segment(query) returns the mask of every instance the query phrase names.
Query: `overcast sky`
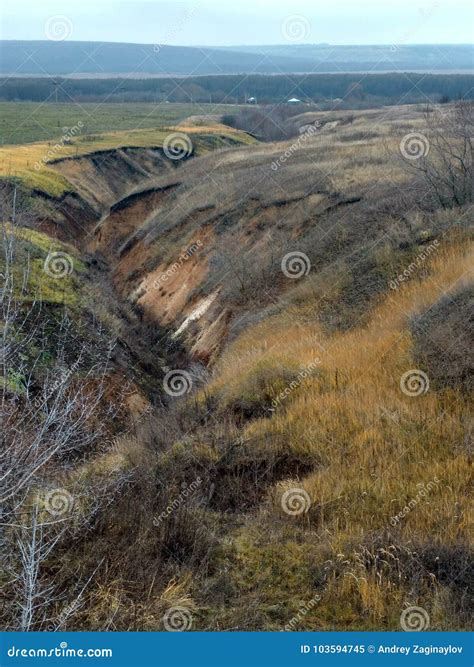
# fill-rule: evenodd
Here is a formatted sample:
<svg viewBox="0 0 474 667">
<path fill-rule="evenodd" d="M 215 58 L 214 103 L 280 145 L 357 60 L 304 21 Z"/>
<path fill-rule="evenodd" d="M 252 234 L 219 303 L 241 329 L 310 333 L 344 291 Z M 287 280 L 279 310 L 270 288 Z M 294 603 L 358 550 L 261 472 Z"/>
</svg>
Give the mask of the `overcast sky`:
<svg viewBox="0 0 474 667">
<path fill-rule="evenodd" d="M 471 43 L 474 17 L 471 0 L 287 0 L 127 0 L 16 0 L 12 2 L 5 0 L 2 11 L 1 34 L 2 39 L 45 39 L 45 26 L 52 17 L 66 17 L 70 30 L 70 40 L 129 42 L 188 45 L 223 45 L 303 43 L 358 44 L 382 44 Z"/>
</svg>

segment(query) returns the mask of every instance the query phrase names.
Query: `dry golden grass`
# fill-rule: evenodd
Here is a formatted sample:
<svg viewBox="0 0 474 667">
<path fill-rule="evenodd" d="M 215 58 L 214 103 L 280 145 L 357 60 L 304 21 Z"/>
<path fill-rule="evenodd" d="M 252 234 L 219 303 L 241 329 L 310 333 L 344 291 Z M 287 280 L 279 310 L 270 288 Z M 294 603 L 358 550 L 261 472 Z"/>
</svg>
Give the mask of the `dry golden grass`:
<svg viewBox="0 0 474 667">
<path fill-rule="evenodd" d="M 214 147 L 213 139 L 221 136 L 232 139 L 237 143 L 248 144 L 253 143 L 253 139 L 245 133 L 219 124 L 206 126 L 188 125 L 184 126 L 102 133 L 97 135 L 76 136 L 68 143 L 61 146 L 61 142 L 37 142 L 20 146 L 12 145 L 0 147 L 0 178 L 19 178 L 30 188 L 42 190 L 54 196 L 58 196 L 73 189 L 65 177 L 42 161 L 53 161 L 61 158 L 85 155 L 98 151 L 115 149 L 128 146 L 139 147 L 160 147 L 167 136 L 175 132 L 191 134 L 195 155 L 202 155 Z"/>
<path fill-rule="evenodd" d="M 249 378 L 256 368 L 272 368 L 282 376 L 286 368 L 307 368 L 316 357 L 322 359 L 317 372 L 309 375 L 277 406 L 271 418 L 256 419 L 246 426 L 241 436 L 249 445 L 241 455 L 268 458 L 289 455 L 314 462 L 314 471 L 303 477 L 279 482 L 268 488 L 267 500 L 255 521 L 261 529 L 258 539 L 247 525 L 244 544 L 237 540 L 238 564 L 257 568 L 264 542 L 268 553 L 272 541 L 281 539 L 280 552 L 287 552 L 289 535 L 295 540 L 294 527 L 300 525 L 304 547 L 292 554 L 291 562 L 306 572 L 314 533 L 319 538 L 315 566 L 324 556 L 345 554 L 345 575 L 326 581 L 322 601 L 302 622 L 304 628 L 359 627 L 396 627 L 405 601 L 415 603 L 402 575 L 398 583 L 393 578 L 400 557 L 399 546 L 429 544 L 440 551 L 468 543 L 472 534 L 472 507 L 470 501 L 470 458 L 464 443 L 463 427 L 470 416 L 467 398 L 457 391 L 430 389 L 426 394 L 412 397 L 401 392 L 400 379 L 404 372 L 418 367 L 413 355 L 408 323 L 410 316 L 431 306 L 445 293 L 472 277 L 473 246 L 445 243 L 429 261 L 429 276 L 423 280 L 414 279 L 381 299 L 367 323 L 350 331 L 325 337 L 316 325 L 295 325 L 297 310 L 266 320 L 243 333 L 223 356 L 210 389 L 224 402 L 249 392 Z M 451 627 L 452 594 L 440 582 L 419 592 L 418 603 L 430 610 L 432 627 Z M 383 536 L 380 543 L 394 555 L 383 575 L 357 563 L 358 544 L 369 546 L 375 535 Z M 312 502 L 308 512 L 300 517 L 285 516 L 280 503 L 285 489 L 304 488 Z M 276 603 L 280 584 L 277 578 L 266 595 Z M 414 498 L 417 504 L 401 519 L 392 519 Z M 264 575 L 256 575 L 255 588 L 264 587 Z M 275 395 L 282 388 L 275 383 Z"/>
</svg>

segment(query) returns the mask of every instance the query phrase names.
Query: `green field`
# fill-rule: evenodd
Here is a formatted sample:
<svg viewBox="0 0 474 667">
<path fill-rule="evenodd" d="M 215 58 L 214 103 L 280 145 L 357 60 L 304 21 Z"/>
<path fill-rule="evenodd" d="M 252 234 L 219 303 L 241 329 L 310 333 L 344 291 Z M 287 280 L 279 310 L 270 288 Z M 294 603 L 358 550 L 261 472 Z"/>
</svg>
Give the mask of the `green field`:
<svg viewBox="0 0 474 667">
<path fill-rule="evenodd" d="M 0 145 L 11 144 L 19 144 L 60 138 L 65 132 L 64 128 L 71 128 L 81 121 L 84 125 L 81 132 L 83 136 L 100 132 L 153 128 L 161 126 L 173 125 L 192 115 L 227 113 L 232 105 L 191 104 L 169 103 L 110 103 L 106 104 L 90 103 L 72 103 L 68 104 L 15 102 L 0 102 Z"/>
</svg>

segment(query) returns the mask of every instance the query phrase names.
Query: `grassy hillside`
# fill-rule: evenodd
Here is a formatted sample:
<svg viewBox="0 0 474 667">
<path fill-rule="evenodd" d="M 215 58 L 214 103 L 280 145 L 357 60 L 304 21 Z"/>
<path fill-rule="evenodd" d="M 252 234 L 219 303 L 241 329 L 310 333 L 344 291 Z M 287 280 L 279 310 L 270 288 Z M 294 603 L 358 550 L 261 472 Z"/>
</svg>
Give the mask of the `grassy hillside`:
<svg viewBox="0 0 474 667">
<path fill-rule="evenodd" d="M 207 299 L 213 297 L 212 306 L 191 326 L 191 348 L 205 358 L 220 350 L 222 339 L 234 335 L 233 319 L 249 309 L 256 317 L 262 308 L 278 308 L 278 295 L 290 286 L 280 270 L 281 257 L 292 251 L 305 253 L 324 295 L 320 305 L 323 322 L 330 328 L 348 326 L 401 268 L 415 257 L 424 244 L 451 225 L 440 216 L 429 215 L 435 204 L 422 192 L 400 158 L 398 134 L 424 131 L 424 114 L 404 106 L 380 111 L 301 115 L 293 119 L 305 132 L 289 142 L 271 143 L 204 156 L 201 160 L 184 164 L 176 174 L 163 174 L 154 185 L 166 190 L 160 200 L 132 218 L 137 229 L 123 240 L 131 250 L 121 255 L 115 271 L 117 283 L 127 296 L 132 292 L 146 312 L 178 327 Z M 200 240 L 203 247 L 169 278 L 161 280 L 181 252 Z M 99 249 L 110 253 L 108 226 L 116 238 L 120 236 L 113 211 L 110 220 L 102 220 Z M 416 210 L 420 196 L 427 210 Z"/>
<path fill-rule="evenodd" d="M 102 214 L 90 226 L 74 228 L 74 249 L 31 231 L 41 221 L 32 206 L 25 220 L 23 264 L 32 263 L 34 283 L 43 290 L 41 272 L 50 249 L 73 253 L 79 274 L 66 275 L 72 318 L 90 323 L 90 349 L 106 356 L 95 339 L 98 321 L 117 347 L 113 368 L 120 378 L 110 382 L 109 409 L 123 384 L 134 383 L 133 401 L 106 437 L 95 438 L 108 421 L 97 414 L 74 435 L 75 447 L 43 469 L 20 512 L 24 522 L 35 491 L 45 512 L 44 490 L 58 487 L 70 508 L 62 517 L 66 529 L 40 564 L 41 584 L 54 586 L 55 596 L 45 602 L 49 617 L 65 629 L 164 630 L 170 614 L 178 614 L 187 630 L 405 630 L 413 624 L 434 630 L 467 630 L 472 613 L 473 561 L 471 483 L 473 375 L 472 106 L 443 107 L 426 112 L 406 106 L 358 112 L 304 113 L 291 119 L 296 137 L 287 141 L 261 143 L 212 121 L 209 126 L 181 125 L 168 129 L 187 133 L 198 150 L 192 159 L 166 160 L 161 149 L 110 151 L 106 160 L 83 157 L 56 163 L 53 171 Z M 167 130 L 149 130 L 78 139 L 80 154 L 120 145 L 157 147 Z M 17 627 L 21 559 L 2 583 L 9 602 L 2 611 L 4 623 Z M 27 183 L 38 144 L 5 148 Z M 12 378 L 7 391 L 28 406 L 45 381 L 39 374 L 36 387 L 22 394 L 25 378 Z M 26 529 L 8 536 L 13 555 L 30 535 Z M 29 629 L 45 629 L 44 617 L 34 613 Z M 64 232 L 75 225 L 75 208 L 62 222 Z M 48 299 L 56 304 L 49 276 L 44 285 Z M 80 590 L 80 604 L 70 607 Z M 63 148 L 72 157 L 74 145 Z"/>
<path fill-rule="evenodd" d="M 211 360 L 212 375 L 207 381 L 191 371 L 196 396 L 173 401 L 155 417 L 164 429 L 134 444 L 132 457 L 142 472 L 154 468 L 160 498 L 140 497 L 144 512 L 134 535 L 137 551 L 121 564 L 126 573 L 142 562 L 143 576 L 152 578 L 151 554 L 157 551 L 162 575 L 145 605 L 129 594 L 126 602 L 140 618 L 136 626 L 124 611 L 124 627 L 155 628 L 167 606 L 184 605 L 199 629 L 399 629 L 404 609 L 421 607 L 432 629 L 467 628 L 471 600 L 465 596 L 471 577 L 470 435 L 469 397 L 472 390 L 472 355 L 465 353 L 461 367 L 455 346 L 465 351 L 473 331 L 469 323 L 454 336 L 428 317 L 452 302 L 468 304 L 472 281 L 472 204 L 440 211 L 433 193 L 399 158 L 401 138 L 409 133 L 429 133 L 424 115 L 403 107 L 380 112 L 312 117 L 301 122 L 321 122 L 321 131 L 303 141 L 251 147 L 208 156 L 181 168 L 179 185 L 157 200 L 144 192 L 144 211 L 131 202 L 102 222 L 103 251 L 119 231 L 127 209 L 138 228 L 115 256 L 117 284 L 124 295 L 136 300 L 149 318 L 175 327 L 196 359 Z M 197 479 L 200 486 L 159 524 L 157 534 L 147 521 Z M 297 280 L 282 272 L 282 257 L 295 252 L 303 254 L 305 270 Z M 115 597 L 123 585 L 111 581 L 108 594 Z M 460 319 L 469 318 L 467 305 Z"/>
<path fill-rule="evenodd" d="M 136 130 L 140 131 L 160 127 L 172 126 L 195 114 L 217 114 L 232 111 L 232 105 L 189 104 L 156 103 L 150 104 L 124 103 L 109 103 L 105 106 L 101 104 L 82 102 L 78 104 L 69 103 L 47 104 L 8 102 L 0 102 L 0 144 L 19 144 L 43 141 L 58 141 L 67 131 L 81 123 L 81 134 L 86 135 Z"/>
<path fill-rule="evenodd" d="M 184 517 L 170 516 L 168 531 L 185 531 L 190 544 L 204 546 L 206 539 L 192 524 L 190 516 L 217 532 L 219 548 L 211 552 L 208 563 L 209 573 L 185 588 L 195 603 L 199 628 L 282 629 L 297 615 L 296 629 L 399 629 L 402 609 L 419 605 L 428 613 L 432 630 L 467 627 L 470 602 L 462 596 L 471 579 L 469 449 L 464 433 L 470 418 L 467 397 L 460 391 L 435 386 L 410 397 L 401 381 L 404 374 L 419 366 L 409 328 L 409 318 L 432 307 L 443 294 L 445 285 L 454 293 L 472 274 L 472 249 L 452 239 L 427 267 L 430 276 L 382 299 L 367 322 L 347 333 L 328 336 L 307 312 L 317 308 L 317 299 L 287 297 L 281 313 L 247 329 L 230 347 L 219 362 L 209 387 L 202 393 L 202 413 L 186 421 L 186 433 L 159 457 L 159 477 L 192 480 L 197 474 L 213 487 L 213 497 L 205 513 L 199 506 L 187 508 L 186 525 L 178 525 Z M 285 493 L 293 494 L 295 505 L 285 504 Z M 183 563 L 181 575 L 184 584 L 186 568 Z M 307 606 L 315 597 L 318 604 Z"/>
<path fill-rule="evenodd" d="M 238 144 L 252 143 L 252 138 L 244 133 L 216 124 L 207 126 L 197 125 L 187 125 L 163 127 L 159 117 L 154 119 L 155 128 L 122 130 L 88 134 L 84 131 L 89 127 L 76 119 L 74 130 L 66 126 L 61 136 L 53 136 L 50 141 L 27 143 L 20 146 L 13 144 L 0 147 L 0 178 L 18 178 L 30 188 L 41 190 L 55 197 L 59 197 L 67 191 L 72 189 L 70 183 L 54 167 L 54 162 L 64 157 L 73 157 L 126 147 L 160 148 L 167 137 L 176 133 L 185 133 L 191 137 L 193 155 L 200 155 L 218 146 L 220 140 L 224 147 L 227 140 Z"/>
</svg>

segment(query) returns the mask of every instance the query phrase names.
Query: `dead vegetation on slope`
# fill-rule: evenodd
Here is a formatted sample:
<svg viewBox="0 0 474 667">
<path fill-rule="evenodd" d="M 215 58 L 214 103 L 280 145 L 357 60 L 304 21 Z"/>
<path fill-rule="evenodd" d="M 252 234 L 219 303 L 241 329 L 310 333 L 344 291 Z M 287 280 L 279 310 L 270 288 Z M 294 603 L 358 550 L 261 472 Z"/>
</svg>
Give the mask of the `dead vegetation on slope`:
<svg viewBox="0 0 474 667">
<path fill-rule="evenodd" d="M 156 175 L 152 189 L 139 190 L 116 206 L 97 228 L 95 249 L 108 255 L 119 292 L 142 319 L 129 328 L 128 339 L 141 338 L 135 352 L 152 374 L 161 343 L 158 322 L 184 333 L 170 340 L 165 362 L 186 373 L 194 391 L 171 395 L 129 433 L 121 434 L 103 454 L 77 473 L 87 481 L 95 470 L 107 478 L 124 469 L 127 479 L 115 499 L 68 543 L 63 541 L 41 567 L 46 581 L 53 572 L 59 596 L 48 608 L 57 619 L 71 599 L 70 579 L 90 582 L 63 625 L 69 629 L 162 630 L 165 612 L 180 606 L 196 630 L 399 629 L 403 610 L 421 607 L 432 630 L 467 629 L 472 606 L 468 591 L 472 581 L 470 481 L 472 424 L 467 393 L 470 363 L 465 350 L 472 333 L 469 315 L 472 274 L 471 204 L 441 210 L 435 194 L 409 171 L 398 157 L 400 121 L 408 131 L 424 131 L 422 112 L 392 110 L 354 114 L 354 121 L 291 149 L 291 142 L 224 151 L 188 162 L 169 175 Z M 172 351 L 183 343 L 194 357 L 209 363 L 207 371 Z M 300 253 L 299 278 L 281 260 L 295 251 Z"/>
<path fill-rule="evenodd" d="M 282 274 L 281 263 L 287 253 L 305 253 L 310 267 L 310 281 L 321 295 L 318 316 L 329 329 L 348 327 L 362 315 L 371 300 L 385 290 L 391 278 L 449 228 L 453 221 L 435 211 L 439 203 L 435 192 L 413 177 L 400 158 L 399 123 L 414 131 L 422 131 L 425 116 L 421 110 L 410 119 L 404 108 L 355 114 L 350 125 L 343 124 L 327 134 L 312 134 L 300 141 L 220 151 L 181 166 L 178 177 L 158 177 L 155 185 L 164 195 L 153 201 L 144 190 L 144 205 L 136 219 L 132 214 L 127 222 L 114 215 L 103 221 L 95 240 L 96 249 L 110 248 L 98 238 L 123 237 L 135 222 L 135 228 L 119 247 L 120 259 L 116 262 L 115 281 L 124 296 L 137 302 L 146 315 L 179 329 L 196 358 L 213 359 L 232 329 L 265 309 L 278 308 L 282 293 L 295 285 Z M 198 243 L 200 248 L 187 262 L 180 259 Z M 138 206 L 140 191 L 134 193 Z"/>
</svg>

